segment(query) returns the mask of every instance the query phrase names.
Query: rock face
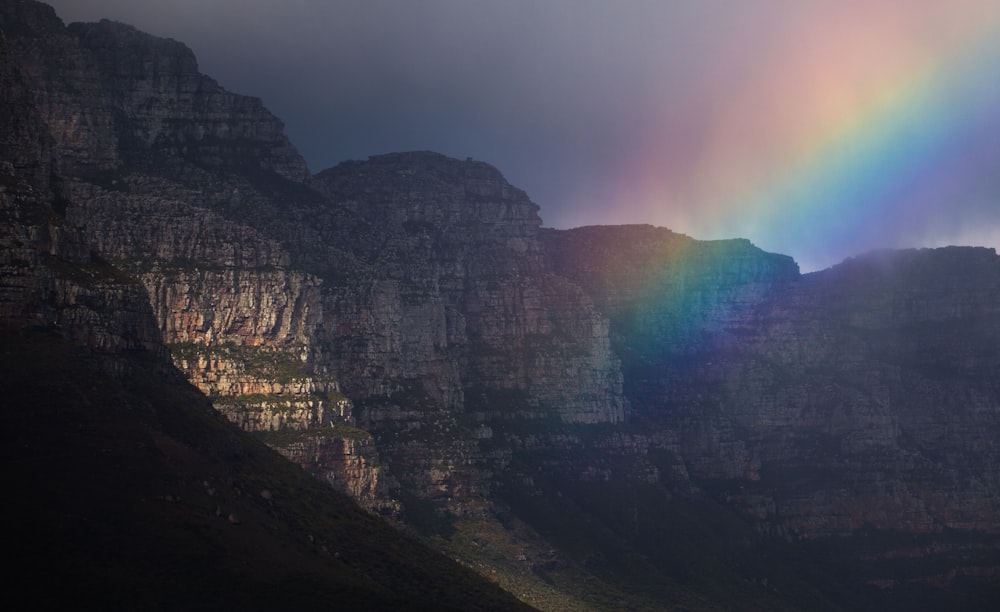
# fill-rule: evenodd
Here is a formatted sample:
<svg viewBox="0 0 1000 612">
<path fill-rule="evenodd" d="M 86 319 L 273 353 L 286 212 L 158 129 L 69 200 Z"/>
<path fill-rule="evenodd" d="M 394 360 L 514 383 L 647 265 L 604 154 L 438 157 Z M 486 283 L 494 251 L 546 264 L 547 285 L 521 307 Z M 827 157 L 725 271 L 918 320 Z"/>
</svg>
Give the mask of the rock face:
<svg viewBox="0 0 1000 612">
<path fill-rule="evenodd" d="M 805 277 L 789 257 L 762 252 L 746 240 L 700 241 L 650 225 L 543 230 L 536 205 L 489 164 L 423 152 L 389 154 L 341 164 L 313 176 L 261 101 L 227 92 L 199 71 L 190 49 L 113 22 L 64 26 L 44 4 L 17 0 L 0 6 L 0 143 L 3 216 L 0 307 L 4 320 L 54 324 L 96 351 L 150 350 L 173 362 L 225 417 L 325 481 L 370 507 L 450 540 L 455 555 L 482 560 L 487 550 L 511 557 L 513 584 L 538 595 L 601 583 L 633 607 L 757 601 L 762 605 L 874 607 L 914 601 L 969 583 L 974 591 L 1000 573 L 1000 474 L 995 439 L 1000 430 L 1000 262 L 990 249 L 950 249 L 872 254 Z M 493 528 L 525 546 L 512 555 L 488 535 Z M 870 601 L 843 594 L 868 583 Z M 771 564 L 781 546 L 790 565 Z M 736 535 L 720 544 L 714 530 Z"/>
<path fill-rule="evenodd" d="M 627 458 L 624 471 L 645 473 L 656 450 L 669 452 L 674 470 L 661 470 L 662 479 L 688 480 L 720 500 L 754 518 L 759 532 L 848 545 L 858 533 L 906 533 L 923 545 L 902 555 L 898 538 L 865 548 L 866 582 L 886 588 L 904 583 L 951 584 L 970 575 L 996 576 L 1000 474 L 994 438 L 1000 426 L 1000 353 L 1000 260 L 993 249 L 959 248 L 873 253 L 800 278 L 790 261 L 757 252 L 740 242 L 700 243 L 658 228 L 592 228 L 550 233 L 545 241 L 556 270 L 578 281 L 610 317 L 615 350 L 622 355 L 626 394 L 641 429 L 619 453 Z M 625 474 L 608 471 L 604 479 L 623 479 Z M 982 534 L 970 549 L 967 533 Z M 926 568 L 949 567 L 947 576 Z"/>
<path fill-rule="evenodd" d="M 7 36 L 6 25 L 20 17 L 11 13 L 14 6 L 6 6 L 0 10 L 0 21 L 5 28 L 0 34 L 0 78 L 4 128 L 0 143 L 0 247 L 0 319 L 20 325 L 51 326 L 62 330 L 72 339 L 108 356 L 125 351 L 146 351 L 165 357 L 158 331 L 153 323 L 148 298 L 140 286 L 112 266 L 94 251 L 81 230 L 68 224 L 53 209 L 52 175 L 55 146 L 47 128 L 42 106 L 36 103 L 34 83 L 27 72 L 38 66 L 30 63 L 25 67 L 15 61 L 25 48 L 35 48 L 20 38 Z M 29 28 L 46 18 L 55 19 L 49 8 L 39 5 L 29 5 L 24 16 L 24 27 Z M 61 49 L 66 41 L 58 36 L 53 45 Z M 69 63 L 75 67 L 75 56 Z"/>
<path fill-rule="evenodd" d="M 495 168 L 481 162 L 457 161 L 431 152 L 378 156 L 366 162 L 349 162 L 318 174 L 314 181 L 334 202 L 362 218 L 371 230 L 368 235 L 355 235 L 351 249 L 379 278 L 360 293 L 355 285 L 336 290 L 334 309 L 340 328 L 330 340 L 343 360 L 341 371 L 356 370 L 360 396 L 373 393 L 387 378 L 419 380 L 425 392 L 448 408 L 461 407 L 465 388 L 524 390 L 532 399 L 532 411 L 554 413 L 567 422 L 620 422 L 624 416 L 619 366 L 610 350 L 606 320 L 598 314 L 578 288 L 547 271 L 540 252 L 537 208 L 523 192 L 509 185 Z M 356 327 L 356 322 L 371 318 L 373 325 Z M 368 380 L 367 372 L 378 372 L 378 379 Z"/>
<path fill-rule="evenodd" d="M 551 237 L 551 250 L 561 269 L 602 297 L 625 357 L 626 390 L 636 416 L 667 428 L 678 437 L 689 475 L 696 480 L 737 481 L 739 486 L 726 494 L 732 502 L 746 504 L 772 528 L 810 538 L 847 535 L 863 528 L 931 532 L 948 529 L 998 532 L 1000 492 L 995 451 L 989 440 L 1000 425 L 998 374 L 1000 259 L 993 250 L 966 248 L 876 253 L 800 278 L 790 261 L 754 253 L 746 243 L 719 244 L 711 261 L 689 240 L 649 228 L 619 228 L 605 232 L 586 228 Z M 626 259 L 609 261 L 592 234 L 628 246 Z M 655 260 L 660 276 L 651 282 L 647 264 Z M 644 279 L 637 294 L 636 274 Z"/>
<path fill-rule="evenodd" d="M 166 356 L 153 320 L 148 298 L 140 286 L 126 277 L 92 251 L 79 231 L 60 222 L 48 205 L 29 184 L 13 178 L 11 165 L 0 166 L 0 172 L 6 171 L 4 189 L 0 194 L 0 203 L 4 220 L 0 241 L 3 284 L 0 290 L 0 318 L 22 325 L 50 326 L 63 330 L 68 337 L 101 353 L 112 354 L 124 351 L 141 351 Z"/>
<path fill-rule="evenodd" d="M 992 438 L 1000 424 L 997 408 L 1000 328 L 997 298 L 1000 287 L 1000 259 L 992 249 L 951 248 L 870 254 L 808 277 L 763 309 L 735 359 L 721 366 L 732 383 L 720 385 L 721 399 L 735 425 L 747 432 L 748 445 L 760 459 L 762 483 L 773 491 L 777 514 L 792 531 L 809 536 L 847 534 L 865 527 L 920 532 L 949 530 L 1000 531 L 1000 524 L 990 518 L 1000 510 L 1000 474 Z M 809 482 L 796 482 L 804 474 L 825 474 Z"/>
<path fill-rule="evenodd" d="M 540 252 L 538 207 L 487 164 L 452 160 L 434 153 L 388 155 L 331 169 L 311 178 L 274 117 L 254 99 L 228 93 L 199 72 L 191 51 L 179 43 L 150 36 L 109 21 L 64 27 L 47 8 L 27 2 L 8 7 L 6 20 L 31 25 L 10 29 L 12 62 L 23 66 L 24 94 L 40 110 L 38 133 L 50 141 L 67 223 L 82 230 L 101 256 L 141 280 L 176 365 L 232 420 L 250 431 L 316 430 L 333 436 L 361 422 L 382 437 L 341 480 L 346 480 L 385 453 L 401 481 L 421 496 L 467 497 L 490 490 L 493 475 L 478 447 L 485 420 L 554 418 L 578 423 L 621 422 L 625 414 L 620 365 L 610 349 L 607 323 L 579 288 L 547 271 Z M 478 397 L 517 394 L 516 405 L 476 405 L 465 400 L 470 391 Z M 386 488 L 346 485 L 352 490 L 386 493 Z M 68 127 L 76 118 L 94 116 L 81 124 Z M 335 470 L 312 463 L 318 474 Z"/>
</svg>

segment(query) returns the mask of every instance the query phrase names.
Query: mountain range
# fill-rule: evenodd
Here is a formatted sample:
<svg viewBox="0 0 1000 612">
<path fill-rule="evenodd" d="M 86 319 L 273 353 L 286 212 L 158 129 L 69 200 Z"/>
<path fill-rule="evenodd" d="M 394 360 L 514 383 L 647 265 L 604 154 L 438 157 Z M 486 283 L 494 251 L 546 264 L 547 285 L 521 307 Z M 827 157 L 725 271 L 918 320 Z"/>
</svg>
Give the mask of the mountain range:
<svg viewBox="0 0 1000 612">
<path fill-rule="evenodd" d="M 993 609 L 1000 593 L 1000 259 L 993 249 L 966 247 L 873 252 L 803 275 L 790 257 L 765 252 L 743 239 L 704 241 L 647 225 L 544 229 L 537 204 L 487 163 L 426 152 L 390 153 L 312 173 L 261 100 L 228 92 L 202 73 L 188 47 L 114 22 L 63 25 L 51 8 L 33 0 L 6 0 L 0 7 L 0 310 L 6 427 L 5 469 L 19 577 L 55 577 L 62 588 L 30 595 L 37 604 L 159 609 L 323 607 L 358 609 L 759 610 Z"/>
</svg>

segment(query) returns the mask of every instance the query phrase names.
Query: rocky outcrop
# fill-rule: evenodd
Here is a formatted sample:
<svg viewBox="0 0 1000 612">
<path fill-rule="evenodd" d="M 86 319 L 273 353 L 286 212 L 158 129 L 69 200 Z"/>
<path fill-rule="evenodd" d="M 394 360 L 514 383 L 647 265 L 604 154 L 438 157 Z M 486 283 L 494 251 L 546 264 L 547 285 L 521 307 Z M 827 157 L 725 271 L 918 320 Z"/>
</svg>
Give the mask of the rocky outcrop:
<svg viewBox="0 0 1000 612">
<path fill-rule="evenodd" d="M 0 6 L 0 27 L 4 29 L 10 65 L 16 66 L 30 95 L 30 106 L 45 127 L 45 136 L 52 145 L 41 149 L 19 149 L 15 159 L 31 162 L 39 171 L 43 167 L 54 170 L 61 176 L 113 170 L 119 164 L 118 147 L 113 128 L 113 117 L 95 73 L 93 58 L 81 49 L 76 38 L 69 33 L 50 6 L 25 0 L 16 0 Z M 50 175 L 41 175 L 46 182 Z"/>
<path fill-rule="evenodd" d="M 92 249 L 83 232 L 65 222 L 58 212 L 64 202 L 53 197 L 53 140 L 47 129 L 43 109 L 38 103 L 29 71 L 36 66 L 17 63 L 22 38 L 8 36 L 5 27 L 0 33 L 0 109 L 5 128 L 0 139 L 0 307 L 0 320 L 17 326 L 51 328 L 107 357 L 106 365 L 115 370 L 126 366 L 113 356 L 124 351 L 142 351 L 165 357 L 160 336 L 152 319 L 149 301 L 141 286 L 108 263 Z M 27 7 L 23 27 L 45 29 L 55 17 L 48 7 L 32 5 Z M 14 19 L 10 5 L 0 9 L 0 26 Z M 57 48 L 66 41 L 57 38 Z"/>
<path fill-rule="evenodd" d="M 904 571 L 913 574 L 910 583 L 940 583 L 940 579 L 912 568 L 937 556 L 974 574 L 1000 563 L 996 556 L 972 555 L 973 561 L 961 561 L 965 533 L 996 535 L 1000 493 L 996 451 L 990 441 L 1000 426 L 997 347 L 1000 260 L 992 249 L 957 248 L 876 253 L 850 260 L 829 270 L 799 277 L 791 264 L 737 242 L 721 243 L 715 263 L 705 257 L 713 247 L 654 227 L 590 228 L 548 234 L 546 243 L 557 270 L 579 281 L 611 317 L 614 345 L 622 356 L 626 393 L 641 431 L 626 448 L 618 444 L 619 468 L 599 472 L 610 482 L 659 467 L 656 479 L 673 488 L 686 480 L 754 519 L 761 532 L 794 539 L 844 538 L 871 532 L 925 534 L 929 547 L 952 552 L 912 556 L 907 570 L 891 564 L 898 541 L 886 538 L 888 549 L 866 548 L 867 564 L 884 563 L 876 572 Z M 656 454 L 665 453 L 682 464 L 671 473 Z"/>
<path fill-rule="evenodd" d="M 398 487 L 387 475 L 381 462 L 374 438 L 368 431 L 343 425 L 325 424 L 295 430 L 286 427 L 276 428 L 263 435 L 264 441 L 284 456 L 335 489 L 349 495 L 369 509 L 387 516 L 398 516 L 401 510 L 400 504 L 393 497 L 393 489 Z"/>
<path fill-rule="evenodd" d="M 194 55 L 186 46 L 174 40 L 153 37 L 124 24 L 104 20 L 95 24 L 74 23 L 67 29 L 94 64 L 100 85 L 100 95 L 111 111 L 120 162 L 125 167 L 156 168 L 156 172 L 193 162 L 213 168 L 240 168 L 270 171 L 293 180 L 302 180 L 309 176 L 304 161 L 284 135 L 282 123 L 266 110 L 259 99 L 232 94 L 199 72 Z"/>
<path fill-rule="evenodd" d="M 546 254 L 555 272 L 580 283 L 600 309 L 611 317 L 621 338 L 628 337 L 629 347 L 617 347 L 623 351 L 660 351 L 669 355 L 678 355 L 703 349 L 706 343 L 720 341 L 719 334 L 733 334 L 749 311 L 771 293 L 775 287 L 799 279 L 798 267 L 790 257 L 762 252 L 745 239 L 699 241 L 663 228 L 637 225 L 609 227 L 584 227 L 566 231 L 548 230 L 544 234 Z M 636 341 L 646 342 L 644 346 L 635 346 Z"/>
<path fill-rule="evenodd" d="M 26 4 L 8 12 L 8 19 L 33 21 L 32 29 L 16 29 L 13 61 L 34 66 L 25 72 L 35 106 L 46 109 L 39 120 L 54 143 L 53 156 L 67 223 L 82 230 L 102 257 L 141 280 L 175 364 L 232 420 L 250 431 L 280 431 L 362 423 L 377 436 L 366 457 L 379 448 L 403 485 L 419 497 L 478 500 L 489 495 L 496 468 L 479 447 L 489 419 L 550 419 L 582 423 L 621 422 L 625 415 L 619 361 L 610 348 L 607 322 L 575 285 L 548 272 L 538 239 L 538 207 L 487 163 L 453 160 L 434 153 L 394 154 L 343 164 L 308 180 L 304 163 L 285 138 L 280 123 L 254 99 L 231 94 L 200 73 L 191 51 L 178 42 L 151 37 L 116 22 L 62 26 L 49 10 Z M 517 393 L 517 403 L 477 405 L 465 401 L 470 390 L 478 396 Z M 74 105 L 90 108 L 96 118 L 74 132 L 65 128 L 70 117 L 86 115 Z M 73 62 L 33 65 L 36 56 L 73 56 Z M 95 157 L 75 154 L 80 147 L 102 151 Z"/>
<path fill-rule="evenodd" d="M 1000 476 L 990 438 L 1000 424 L 996 406 L 999 388 L 994 383 L 1000 367 L 994 348 L 1000 341 L 1000 317 L 996 297 L 1000 288 L 1000 260 L 991 249 L 952 248 L 871 254 L 809 276 L 760 312 L 737 354 L 718 364 L 728 380 L 720 386 L 723 411 L 743 433 L 751 452 L 759 458 L 761 479 L 774 493 L 776 515 L 794 531 L 808 537 L 848 533 L 867 527 L 923 532 L 949 529 L 997 532 L 1000 528 L 992 519 L 1000 504 Z M 825 474 L 806 481 L 795 474 Z"/>
<path fill-rule="evenodd" d="M 336 203 L 364 219 L 374 230 L 366 236 L 345 237 L 345 243 L 384 277 L 360 291 L 356 286 L 335 291 L 334 315 L 340 320 L 332 344 L 343 349 L 345 365 L 358 373 L 347 378 L 364 383 L 361 394 L 371 393 L 378 381 L 365 382 L 364 369 L 377 372 L 389 367 L 397 373 L 392 378 L 420 380 L 428 393 L 448 406 L 461 406 L 463 388 L 482 387 L 525 390 L 535 403 L 571 422 L 621 422 L 624 412 L 617 359 L 610 352 L 606 323 L 577 288 L 547 271 L 538 239 L 538 209 L 523 192 L 509 185 L 496 169 L 481 162 L 453 160 L 432 152 L 377 156 L 366 162 L 349 162 L 318 174 L 314 183 Z M 373 324 L 353 329 L 342 321 L 368 322 Z"/>
</svg>

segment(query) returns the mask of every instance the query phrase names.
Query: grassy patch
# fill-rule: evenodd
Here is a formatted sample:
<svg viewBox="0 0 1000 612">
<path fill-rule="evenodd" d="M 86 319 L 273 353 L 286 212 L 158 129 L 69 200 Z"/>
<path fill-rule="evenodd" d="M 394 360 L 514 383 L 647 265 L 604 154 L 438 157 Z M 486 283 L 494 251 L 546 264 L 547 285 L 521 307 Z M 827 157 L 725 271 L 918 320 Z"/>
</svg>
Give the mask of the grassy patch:
<svg viewBox="0 0 1000 612">
<path fill-rule="evenodd" d="M 220 406 L 242 405 L 251 406 L 269 404 L 274 410 L 285 408 L 291 410 L 297 408 L 297 404 L 308 402 L 315 403 L 329 400 L 324 396 L 318 395 L 260 394 L 248 394 L 246 395 L 224 396 L 213 398 L 213 404 Z"/>
<path fill-rule="evenodd" d="M 279 383 L 283 383 L 310 378 L 310 374 L 305 371 L 305 365 L 296 357 L 283 351 L 259 347 L 240 345 L 229 342 L 216 345 L 205 345 L 189 342 L 168 344 L 167 346 L 175 360 L 193 361 L 202 358 L 217 358 L 241 364 L 247 374 Z"/>
<path fill-rule="evenodd" d="M 300 442 L 326 438 L 333 439 L 344 439 L 364 441 L 373 440 L 372 434 L 362 429 L 340 424 L 299 430 L 284 430 L 273 432 L 258 432 L 253 434 L 269 445 L 283 446 Z"/>
</svg>

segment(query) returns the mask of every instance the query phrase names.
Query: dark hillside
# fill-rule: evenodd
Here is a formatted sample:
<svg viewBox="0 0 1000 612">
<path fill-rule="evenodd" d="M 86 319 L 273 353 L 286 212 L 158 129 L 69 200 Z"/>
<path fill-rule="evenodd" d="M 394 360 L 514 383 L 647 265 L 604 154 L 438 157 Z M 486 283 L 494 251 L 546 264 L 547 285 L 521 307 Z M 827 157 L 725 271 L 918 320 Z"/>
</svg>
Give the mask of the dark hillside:
<svg viewBox="0 0 1000 612">
<path fill-rule="evenodd" d="M 7 572 L 11 593 L 34 608 L 141 609 L 322 609 L 334 603 L 341 609 L 519 609 L 525 607 L 468 570 L 408 538 L 231 425 L 211 409 L 210 402 L 178 374 L 144 353 L 127 360 L 132 371 L 125 381 L 97 369 L 92 352 L 63 340 L 52 329 L 3 327 L 0 331 L 0 388 L 7 423 L 2 439 L 9 558 L 17 560 Z M 41 575 L 52 588 L 22 592 Z"/>
</svg>

